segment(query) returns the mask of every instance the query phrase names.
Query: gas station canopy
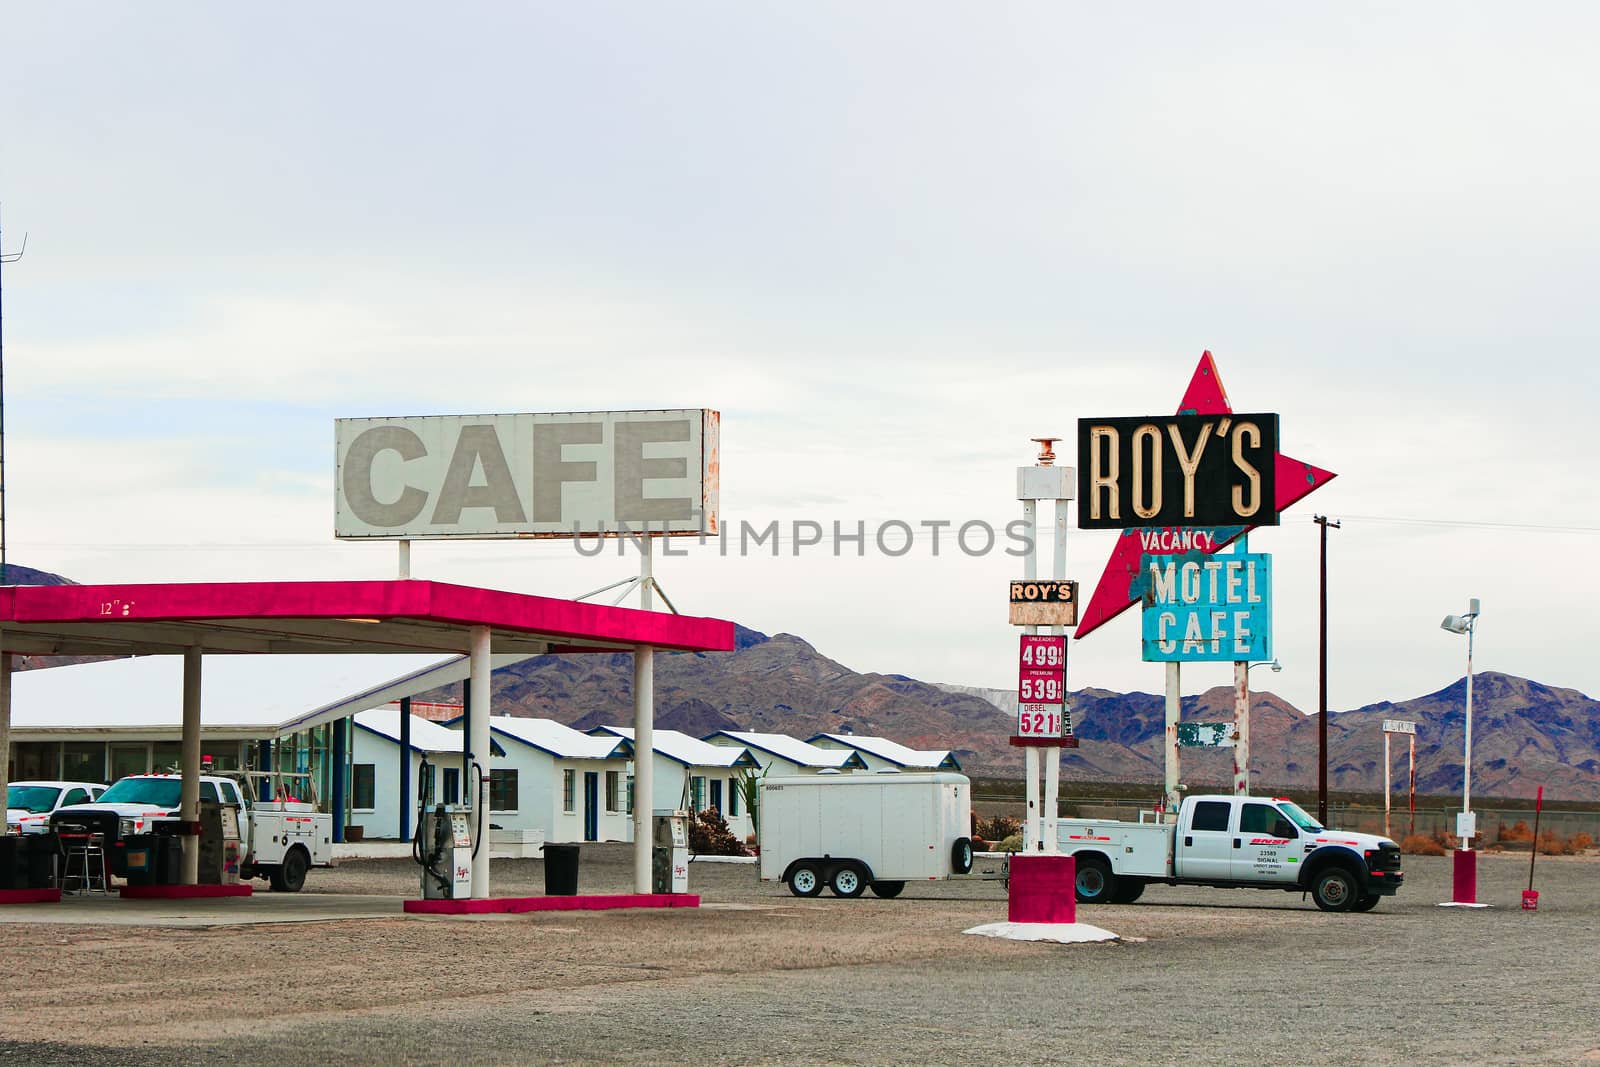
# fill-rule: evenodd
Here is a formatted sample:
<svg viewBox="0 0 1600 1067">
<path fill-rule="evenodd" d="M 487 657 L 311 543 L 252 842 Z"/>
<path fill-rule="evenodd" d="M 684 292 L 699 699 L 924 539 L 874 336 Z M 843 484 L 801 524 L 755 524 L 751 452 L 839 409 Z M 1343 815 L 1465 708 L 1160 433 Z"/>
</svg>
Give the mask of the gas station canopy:
<svg viewBox="0 0 1600 1067">
<path fill-rule="evenodd" d="M 206 653 L 463 653 L 470 650 L 470 629 L 487 626 L 495 653 L 534 655 L 556 652 L 627 651 L 639 646 L 686 651 L 721 651 L 733 649 L 733 623 L 723 620 L 683 616 L 429 581 L 403 580 L 269 582 L 0 587 L 0 639 L 6 652 L 25 655 L 131 655 L 178 654 L 198 645 Z"/>
</svg>

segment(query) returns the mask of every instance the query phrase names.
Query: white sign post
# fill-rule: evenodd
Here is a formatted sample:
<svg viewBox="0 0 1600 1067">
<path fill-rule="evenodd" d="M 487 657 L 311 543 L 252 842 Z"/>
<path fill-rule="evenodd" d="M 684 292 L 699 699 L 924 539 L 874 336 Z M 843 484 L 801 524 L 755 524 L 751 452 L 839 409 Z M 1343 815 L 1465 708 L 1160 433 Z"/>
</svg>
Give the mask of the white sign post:
<svg viewBox="0 0 1600 1067">
<path fill-rule="evenodd" d="M 1024 835 L 1025 849 L 1053 853 L 1058 850 L 1059 775 L 1062 744 L 1070 743 L 1070 716 L 1065 706 L 1067 655 L 1065 625 L 1076 621 L 1075 584 L 1065 581 L 1068 502 L 1074 497 L 1075 469 L 1054 466 L 1053 438 L 1038 438 L 1040 449 L 1037 465 L 1017 468 L 1017 495 L 1023 506 L 1023 518 L 1029 545 L 1022 586 L 1049 586 L 1055 601 L 1041 617 L 1056 620 L 1044 627 L 1035 621 L 1025 621 L 1019 675 L 1018 728 L 1013 743 L 1024 747 L 1027 808 Z M 1047 500 L 1055 502 L 1052 569 L 1047 582 L 1039 582 L 1038 502 Z M 1018 616 L 1013 608 L 1013 619 L 1029 619 L 1029 615 Z M 1041 758 L 1044 772 L 1041 803 Z"/>
<path fill-rule="evenodd" d="M 1384 736 L 1385 822 L 1385 835 L 1392 839 L 1393 835 L 1390 827 L 1391 797 L 1391 761 L 1390 738 L 1392 734 L 1408 735 L 1409 747 L 1409 789 L 1410 833 L 1414 834 L 1415 760 L 1415 745 L 1416 723 L 1411 721 L 1385 719 L 1382 724 Z"/>
</svg>

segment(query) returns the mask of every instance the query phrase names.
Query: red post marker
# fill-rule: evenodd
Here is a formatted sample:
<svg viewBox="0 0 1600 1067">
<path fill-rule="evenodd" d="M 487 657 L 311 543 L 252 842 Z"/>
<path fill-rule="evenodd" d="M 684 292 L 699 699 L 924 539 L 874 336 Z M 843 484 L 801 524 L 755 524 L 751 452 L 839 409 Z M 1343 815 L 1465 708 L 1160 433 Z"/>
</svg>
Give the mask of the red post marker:
<svg viewBox="0 0 1600 1067">
<path fill-rule="evenodd" d="M 1539 841 L 1539 830 L 1540 816 L 1542 809 L 1542 795 L 1543 789 L 1541 785 L 1536 792 L 1536 811 L 1530 859 L 1530 875 L 1528 889 L 1522 893 L 1522 909 L 1529 911 L 1536 911 L 1538 902 L 1538 892 L 1533 889 L 1534 871 Z"/>
</svg>

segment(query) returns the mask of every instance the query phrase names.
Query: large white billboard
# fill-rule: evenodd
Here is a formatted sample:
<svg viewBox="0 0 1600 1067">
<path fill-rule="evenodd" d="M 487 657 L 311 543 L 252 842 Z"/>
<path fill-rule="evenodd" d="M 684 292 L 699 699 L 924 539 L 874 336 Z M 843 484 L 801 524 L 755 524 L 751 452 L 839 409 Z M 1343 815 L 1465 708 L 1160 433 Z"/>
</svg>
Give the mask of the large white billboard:
<svg viewBox="0 0 1600 1067">
<path fill-rule="evenodd" d="M 707 409 L 336 419 L 335 537 L 404 539 L 550 537 L 651 532 L 693 534 L 717 532 L 719 453 L 719 412 Z"/>
</svg>

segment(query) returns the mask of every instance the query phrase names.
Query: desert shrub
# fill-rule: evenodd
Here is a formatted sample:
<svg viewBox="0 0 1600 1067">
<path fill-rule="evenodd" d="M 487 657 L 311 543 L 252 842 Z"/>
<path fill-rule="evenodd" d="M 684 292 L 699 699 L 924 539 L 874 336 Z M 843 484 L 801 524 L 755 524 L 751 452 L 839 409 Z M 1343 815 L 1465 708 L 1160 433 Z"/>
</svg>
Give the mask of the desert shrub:
<svg viewBox="0 0 1600 1067">
<path fill-rule="evenodd" d="M 738 839 L 729 829 L 721 813 L 713 807 L 692 814 L 688 825 L 689 849 L 696 854 L 705 855 L 743 856 L 748 854 Z"/>
<path fill-rule="evenodd" d="M 997 815 L 987 819 L 979 817 L 975 819 L 974 832 L 976 836 L 988 841 L 1001 841 L 1021 831 L 1021 823 L 1018 819 L 1005 815 Z"/>
<path fill-rule="evenodd" d="M 1585 851 L 1594 847 L 1594 840 L 1588 833 L 1580 831 L 1572 836 L 1568 842 L 1569 847 L 1575 852 Z"/>
<path fill-rule="evenodd" d="M 1017 832 L 1010 835 L 999 841 L 993 850 L 1003 852 L 1021 852 L 1023 843 L 1021 833 Z"/>
<path fill-rule="evenodd" d="M 1498 840 L 1503 843 L 1530 843 L 1533 839 L 1533 834 L 1524 820 L 1518 820 L 1514 825 L 1508 828 L 1502 824 L 1499 831 Z"/>
<path fill-rule="evenodd" d="M 1575 851 L 1568 840 L 1551 830 L 1546 830 L 1539 833 L 1538 850 L 1541 854 L 1550 855 L 1570 855 Z"/>
<path fill-rule="evenodd" d="M 1403 853 L 1414 855 L 1441 856 L 1446 854 L 1446 848 L 1432 836 L 1420 834 L 1413 834 L 1405 837 L 1400 844 Z"/>
</svg>

